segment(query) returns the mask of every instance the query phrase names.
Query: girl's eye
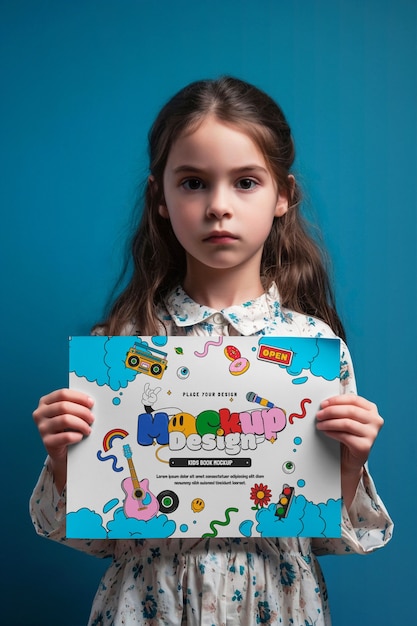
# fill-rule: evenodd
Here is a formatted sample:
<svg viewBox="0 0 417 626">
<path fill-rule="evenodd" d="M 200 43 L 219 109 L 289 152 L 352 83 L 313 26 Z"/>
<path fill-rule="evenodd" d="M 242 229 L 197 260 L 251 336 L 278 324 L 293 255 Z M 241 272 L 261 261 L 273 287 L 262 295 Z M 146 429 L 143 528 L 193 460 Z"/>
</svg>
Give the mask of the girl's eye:
<svg viewBox="0 0 417 626">
<path fill-rule="evenodd" d="M 244 190 L 249 190 L 254 189 L 257 185 L 256 181 L 252 179 L 248 178 L 244 178 L 238 181 L 238 187 L 239 187 Z"/>
<path fill-rule="evenodd" d="M 191 178 L 182 182 L 182 186 L 186 189 L 192 191 L 202 189 L 204 185 L 203 184 L 201 180 L 196 178 Z"/>
</svg>

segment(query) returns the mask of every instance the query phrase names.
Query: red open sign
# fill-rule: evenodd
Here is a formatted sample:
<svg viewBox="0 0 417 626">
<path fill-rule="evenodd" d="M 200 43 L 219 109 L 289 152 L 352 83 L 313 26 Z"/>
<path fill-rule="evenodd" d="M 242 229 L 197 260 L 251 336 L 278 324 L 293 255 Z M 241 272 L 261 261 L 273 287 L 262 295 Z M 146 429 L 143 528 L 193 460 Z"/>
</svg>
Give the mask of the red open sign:
<svg viewBox="0 0 417 626">
<path fill-rule="evenodd" d="M 291 363 L 293 355 L 292 351 L 282 349 L 270 346 L 264 345 L 259 346 L 258 359 L 276 363 L 280 365 L 289 366 Z"/>
</svg>

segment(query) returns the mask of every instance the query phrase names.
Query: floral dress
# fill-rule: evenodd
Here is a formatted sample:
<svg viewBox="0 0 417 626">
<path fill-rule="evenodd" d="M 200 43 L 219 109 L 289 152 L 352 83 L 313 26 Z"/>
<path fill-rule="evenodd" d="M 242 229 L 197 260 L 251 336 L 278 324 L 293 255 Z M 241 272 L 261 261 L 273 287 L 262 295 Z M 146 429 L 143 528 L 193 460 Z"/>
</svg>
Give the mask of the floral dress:
<svg viewBox="0 0 417 626">
<path fill-rule="evenodd" d="M 111 562 L 99 585 L 87 626 L 116 626 L 138 624 L 145 626 L 176 626 L 184 623 L 193 626 L 250 626 L 259 624 L 291 626 L 328 626 L 331 622 L 325 583 L 316 556 L 328 554 L 367 553 L 384 546 L 391 539 L 393 524 L 377 493 L 366 468 L 349 511 L 343 506 L 341 539 L 310 538 L 239 538 L 115 540 L 105 539 L 85 540 L 65 539 L 66 492 L 57 492 L 46 461 L 30 502 L 32 520 L 39 534 L 98 557 L 111 557 Z M 201 336 L 222 335 L 263 335 L 319 337 L 335 337 L 330 328 L 318 319 L 284 309 L 280 304 L 276 286 L 272 285 L 269 291 L 253 301 L 219 311 L 197 304 L 179 287 L 167 298 L 165 309 L 160 311 L 161 334 Z M 347 347 L 341 342 L 341 393 L 356 393 L 355 383 L 351 360 Z M 139 334 L 132 325 L 125 334 Z"/>
</svg>

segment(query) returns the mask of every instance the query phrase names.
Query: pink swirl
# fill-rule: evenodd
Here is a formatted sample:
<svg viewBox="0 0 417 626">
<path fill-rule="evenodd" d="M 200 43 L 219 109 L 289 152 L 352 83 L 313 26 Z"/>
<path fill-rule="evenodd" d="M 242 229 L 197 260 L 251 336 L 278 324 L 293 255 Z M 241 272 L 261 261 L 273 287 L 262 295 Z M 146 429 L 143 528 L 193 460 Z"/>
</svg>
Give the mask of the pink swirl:
<svg viewBox="0 0 417 626">
<path fill-rule="evenodd" d="M 194 353 L 196 357 L 202 358 L 206 356 L 207 356 L 209 346 L 213 345 L 214 346 L 219 346 L 221 345 L 223 341 L 223 337 L 219 336 L 217 341 L 211 340 L 206 342 L 204 348 L 203 352 L 201 352 L 195 351 Z"/>
</svg>

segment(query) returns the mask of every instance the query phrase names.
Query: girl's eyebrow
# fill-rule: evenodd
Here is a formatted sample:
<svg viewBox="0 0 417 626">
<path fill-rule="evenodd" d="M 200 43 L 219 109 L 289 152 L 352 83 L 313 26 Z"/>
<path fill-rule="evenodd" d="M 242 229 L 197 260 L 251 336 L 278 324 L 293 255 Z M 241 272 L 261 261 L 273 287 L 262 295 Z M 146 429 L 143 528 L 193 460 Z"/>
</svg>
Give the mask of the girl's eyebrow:
<svg viewBox="0 0 417 626">
<path fill-rule="evenodd" d="M 249 165 L 240 166 L 232 169 L 229 171 L 233 174 L 237 174 L 243 172 L 252 172 L 267 173 L 268 171 L 266 168 L 259 165 L 251 164 L 247 164 Z M 205 173 L 207 170 L 203 168 L 199 168 L 193 165 L 184 164 L 177 167 L 173 169 L 173 173 L 191 172 L 194 173 Z"/>
</svg>

